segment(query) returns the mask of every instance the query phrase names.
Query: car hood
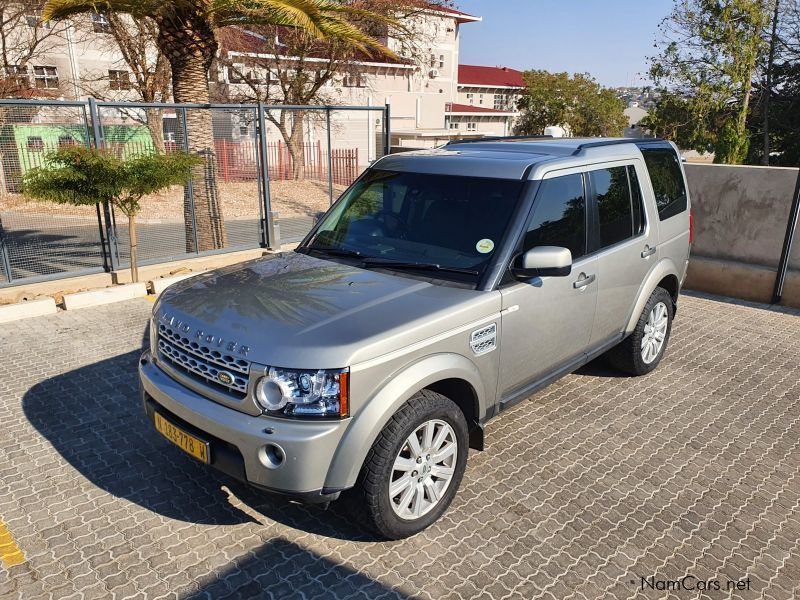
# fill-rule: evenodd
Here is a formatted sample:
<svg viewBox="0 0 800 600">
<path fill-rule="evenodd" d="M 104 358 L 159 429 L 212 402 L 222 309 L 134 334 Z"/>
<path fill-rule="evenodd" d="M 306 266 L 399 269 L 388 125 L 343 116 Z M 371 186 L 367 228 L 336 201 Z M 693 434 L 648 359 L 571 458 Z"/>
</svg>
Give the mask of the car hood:
<svg viewBox="0 0 800 600">
<path fill-rule="evenodd" d="M 500 294 L 433 284 L 429 282 L 351 266 L 298 253 L 289 253 L 239 264 L 191 278 L 170 287 L 162 296 L 156 308 L 156 318 L 180 323 L 187 336 L 213 336 L 214 343 L 223 348 L 234 342 L 236 349 L 246 346 L 247 359 L 258 363 L 287 368 L 342 368 L 394 351 L 499 312 Z"/>
</svg>

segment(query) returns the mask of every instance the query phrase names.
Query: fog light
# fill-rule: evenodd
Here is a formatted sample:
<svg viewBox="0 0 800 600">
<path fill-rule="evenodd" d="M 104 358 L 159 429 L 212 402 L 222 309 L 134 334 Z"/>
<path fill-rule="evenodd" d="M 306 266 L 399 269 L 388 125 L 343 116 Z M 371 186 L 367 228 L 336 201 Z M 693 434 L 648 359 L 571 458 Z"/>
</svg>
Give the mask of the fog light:
<svg viewBox="0 0 800 600">
<path fill-rule="evenodd" d="M 267 444 L 258 450 L 258 456 L 263 465 L 271 469 L 275 469 L 281 466 L 285 459 L 285 454 L 282 448 L 274 444 Z"/>
</svg>

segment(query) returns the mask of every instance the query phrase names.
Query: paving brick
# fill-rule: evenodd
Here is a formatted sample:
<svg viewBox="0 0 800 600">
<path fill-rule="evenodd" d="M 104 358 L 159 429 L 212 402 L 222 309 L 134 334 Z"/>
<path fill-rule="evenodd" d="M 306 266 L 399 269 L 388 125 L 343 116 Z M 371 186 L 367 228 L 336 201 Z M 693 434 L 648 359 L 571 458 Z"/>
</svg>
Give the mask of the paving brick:
<svg viewBox="0 0 800 600">
<path fill-rule="evenodd" d="M 293 505 L 238 485 L 186 457 L 155 433 L 142 415 L 137 396 L 136 366 L 152 304 L 139 298 L 83 311 L 70 311 L 0 325 L 0 518 L 26 554 L 28 562 L 0 573 L 0 597 L 7 598 L 312 598 L 564 598 L 581 599 L 658 597 L 638 588 L 640 577 L 680 577 L 688 573 L 722 580 L 752 577 L 752 588 L 735 597 L 795 598 L 800 592 L 800 386 L 796 371 L 800 347 L 800 313 L 684 295 L 666 357 L 656 372 L 641 378 L 619 377 L 599 361 L 561 380 L 493 420 L 487 428 L 487 452 L 473 454 L 458 497 L 442 520 L 417 537 L 400 542 L 375 542 L 336 502 L 327 511 Z"/>
</svg>

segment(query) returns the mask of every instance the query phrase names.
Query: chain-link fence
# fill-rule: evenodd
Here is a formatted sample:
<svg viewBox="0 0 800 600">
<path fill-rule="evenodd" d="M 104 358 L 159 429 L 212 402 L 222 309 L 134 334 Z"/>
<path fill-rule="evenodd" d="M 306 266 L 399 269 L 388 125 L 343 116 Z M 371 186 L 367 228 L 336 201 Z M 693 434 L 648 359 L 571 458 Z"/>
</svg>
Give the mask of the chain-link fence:
<svg viewBox="0 0 800 600">
<path fill-rule="evenodd" d="M 87 102 L 60 102 L 0 100 L 0 286 L 128 267 L 129 259 L 127 221 L 106 205 L 73 207 L 39 202 L 26 196 L 21 182 L 31 168 L 47 165 L 49 153 L 65 145 L 95 146 L 122 159 L 153 153 L 185 151 L 206 157 L 205 164 L 195 169 L 190 182 L 144 198 L 137 222 L 139 264 L 149 264 L 194 256 L 299 241 L 309 230 L 315 220 L 368 165 L 385 153 L 388 146 L 387 107 L 284 107 L 260 105 L 194 105 L 97 102 L 91 99 Z"/>
</svg>

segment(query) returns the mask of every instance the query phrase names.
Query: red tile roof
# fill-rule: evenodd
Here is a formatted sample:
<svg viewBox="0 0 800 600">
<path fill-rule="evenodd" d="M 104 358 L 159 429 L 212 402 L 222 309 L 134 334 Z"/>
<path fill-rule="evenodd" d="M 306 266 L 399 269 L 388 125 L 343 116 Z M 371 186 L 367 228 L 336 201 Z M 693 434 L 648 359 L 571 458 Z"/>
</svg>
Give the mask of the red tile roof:
<svg viewBox="0 0 800 600">
<path fill-rule="evenodd" d="M 522 72 L 517 70 L 506 67 L 495 67 L 461 64 L 458 69 L 458 84 L 463 85 L 515 87 L 524 87 L 525 85 Z"/>
<path fill-rule="evenodd" d="M 446 103 L 446 112 L 457 113 L 494 113 L 506 114 L 512 111 L 494 109 L 471 105 L 452 103 Z"/>
</svg>

